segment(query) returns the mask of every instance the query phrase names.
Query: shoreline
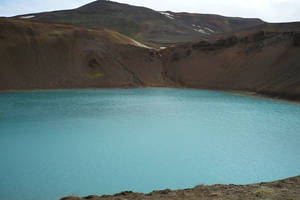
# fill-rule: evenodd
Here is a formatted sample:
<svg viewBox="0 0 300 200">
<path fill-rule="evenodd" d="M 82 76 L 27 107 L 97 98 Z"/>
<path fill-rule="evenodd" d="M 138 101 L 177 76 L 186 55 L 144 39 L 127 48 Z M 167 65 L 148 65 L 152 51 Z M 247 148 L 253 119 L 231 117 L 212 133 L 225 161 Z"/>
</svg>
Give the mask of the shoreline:
<svg viewBox="0 0 300 200">
<path fill-rule="evenodd" d="M 216 92 L 220 92 L 233 95 L 242 96 L 261 99 L 274 101 L 296 105 L 300 105 L 300 100 L 293 100 L 286 98 L 281 98 L 277 96 L 268 95 L 255 92 L 255 91 L 236 90 L 228 89 L 217 89 L 197 88 L 177 87 L 102 87 L 104 88 L 98 87 L 89 87 L 87 88 L 64 88 L 36 89 L 31 89 L 11 90 L 2 90 L 1 89 L 0 94 L 7 93 L 31 92 L 44 92 L 51 91 L 49 92 L 56 91 L 64 91 L 71 90 L 69 91 L 78 90 L 105 90 L 112 89 L 110 90 L 117 89 L 125 89 L 123 90 L 132 89 L 184 89 L 209 91 Z"/>
<path fill-rule="evenodd" d="M 273 96 L 262 94 L 255 92 L 248 91 L 236 90 L 216 90 L 224 93 L 236 95 L 240 96 L 244 96 L 248 97 L 261 99 L 274 101 L 279 102 L 292 104 L 296 105 L 300 105 L 300 101 L 298 100 L 292 100 L 284 98 L 280 98 L 275 96 Z"/>
<path fill-rule="evenodd" d="M 300 200 L 300 176 L 293 177 L 270 182 L 264 182 L 253 184 L 244 185 L 224 184 L 219 184 L 207 186 L 208 185 L 198 185 L 192 188 L 173 190 L 168 189 L 162 190 L 155 190 L 151 192 L 146 194 L 142 193 L 137 193 L 130 191 L 124 191 L 116 194 L 110 195 L 104 195 L 100 196 L 94 195 L 90 195 L 85 197 L 81 197 L 71 196 L 61 198 L 60 200 L 129 200 L 194 200 L 198 199 L 211 200 L 266 200 Z"/>
</svg>

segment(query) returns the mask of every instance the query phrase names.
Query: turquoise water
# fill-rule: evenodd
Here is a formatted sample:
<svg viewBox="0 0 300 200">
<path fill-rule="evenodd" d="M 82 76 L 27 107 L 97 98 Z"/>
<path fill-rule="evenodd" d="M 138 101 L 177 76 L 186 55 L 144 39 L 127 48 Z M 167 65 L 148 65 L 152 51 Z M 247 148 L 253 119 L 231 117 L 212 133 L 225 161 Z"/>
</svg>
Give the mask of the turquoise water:
<svg viewBox="0 0 300 200">
<path fill-rule="evenodd" d="M 190 187 L 200 184 L 230 183 L 243 184 L 280 179 L 300 174 L 300 106 L 285 103 L 208 91 L 172 89 L 138 89 L 122 90 L 115 89 L 111 90 L 77 90 L 61 91 L 5 93 L 0 94 L 0 199 L 11 200 L 51 200 L 70 195 L 109 194 L 127 190 L 142 192 L 168 188 L 174 189 Z"/>
</svg>

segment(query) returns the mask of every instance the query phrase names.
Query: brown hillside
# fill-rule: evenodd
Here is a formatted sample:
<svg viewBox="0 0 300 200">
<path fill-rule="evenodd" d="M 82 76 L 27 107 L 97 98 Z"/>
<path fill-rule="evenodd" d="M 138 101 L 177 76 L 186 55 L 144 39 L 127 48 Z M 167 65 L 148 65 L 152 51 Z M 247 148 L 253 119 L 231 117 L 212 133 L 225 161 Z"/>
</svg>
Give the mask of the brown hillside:
<svg viewBox="0 0 300 200">
<path fill-rule="evenodd" d="M 182 87 L 212 89 L 249 91 L 284 98 L 300 100 L 300 63 L 299 59 L 300 51 L 300 23 L 280 24 L 268 24 L 242 31 L 195 42 L 188 43 L 171 47 L 164 50 L 157 50 L 140 47 L 132 40 L 115 32 L 106 30 L 95 30 L 80 28 L 70 25 L 63 25 L 21 20 L 6 19 L 2 18 L 0 22 L 0 90 L 40 89 L 106 87 Z"/>
<path fill-rule="evenodd" d="M 158 61 L 150 58 L 149 55 L 152 50 L 145 48 L 138 47 L 132 40 L 116 32 L 105 30 L 93 30 L 82 28 L 78 28 L 71 25 L 50 24 L 23 20 L 6 19 L 2 18 L 0 22 L 0 90 L 40 89 L 59 88 L 77 88 L 100 87 L 130 87 L 146 85 L 149 86 L 163 86 L 161 75 L 160 77 L 162 67 Z"/>
<path fill-rule="evenodd" d="M 300 52 L 300 28 L 299 23 L 292 23 L 290 24 L 270 24 L 224 36 L 201 41 L 170 48 L 164 51 L 164 66 L 166 66 L 165 74 L 178 85 L 186 87 L 213 89 L 250 91 L 280 97 L 300 100 L 300 62 L 299 58 Z"/>
</svg>

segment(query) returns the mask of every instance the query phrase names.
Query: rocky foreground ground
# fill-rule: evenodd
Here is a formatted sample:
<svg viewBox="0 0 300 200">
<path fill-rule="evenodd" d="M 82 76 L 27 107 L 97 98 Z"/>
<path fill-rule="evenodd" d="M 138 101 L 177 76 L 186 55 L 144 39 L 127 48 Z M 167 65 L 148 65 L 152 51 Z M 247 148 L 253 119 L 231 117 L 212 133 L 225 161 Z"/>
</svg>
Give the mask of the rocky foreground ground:
<svg viewBox="0 0 300 200">
<path fill-rule="evenodd" d="M 247 185 L 213 185 L 211 186 L 199 185 L 193 188 L 178 190 L 172 190 L 168 189 L 164 190 L 156 191 L 146 194 L 140 193 L 135 193 L 130 191 L 126 191 L 113 195 L 106 195 L 100 196 L 92 195 L 85 197 L 64 197 L 59 200 L 125 200 L 255 200 L 300 200 L 300 176 L 296 176 L 298 177 L 294 177 L 282 180 L 272 182 L 255 184 Z"/>
</svg>

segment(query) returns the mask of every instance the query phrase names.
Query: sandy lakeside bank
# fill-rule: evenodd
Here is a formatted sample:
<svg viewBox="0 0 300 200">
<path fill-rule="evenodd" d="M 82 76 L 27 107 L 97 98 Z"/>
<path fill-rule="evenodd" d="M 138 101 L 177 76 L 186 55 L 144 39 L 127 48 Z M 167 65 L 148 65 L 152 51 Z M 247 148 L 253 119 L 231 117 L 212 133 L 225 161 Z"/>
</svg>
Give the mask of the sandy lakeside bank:
<svg viewBox="0 0 300 200">
<path fill-rule="evenodd" d="M 164 190 L 154 191 L 147 194 L 140 193 L 136 193 L 131 191 L 127 191 L 121 192 L 117 194 L 111 195 L 101 195 L 103 196 L 92 195 L 84 197 L 76 197 L 72 196 L 66 197 L 61 198 L 60 200 L 222 200 L 289 200 L 300 200 L 300 176 L 285 179 L 272 182 L 252 184 L 246 185 L 235 185 L 231 184 L 223 185 L 219 184 L 210 186 L 202 185 L 198 185 L 193 188 L 174 190 L 166 189 Z"/>
</svg>

